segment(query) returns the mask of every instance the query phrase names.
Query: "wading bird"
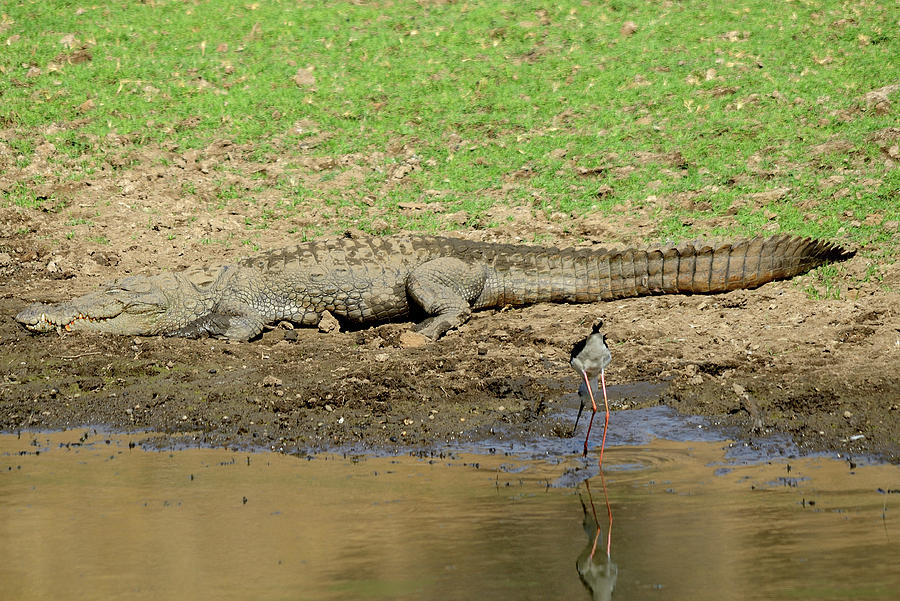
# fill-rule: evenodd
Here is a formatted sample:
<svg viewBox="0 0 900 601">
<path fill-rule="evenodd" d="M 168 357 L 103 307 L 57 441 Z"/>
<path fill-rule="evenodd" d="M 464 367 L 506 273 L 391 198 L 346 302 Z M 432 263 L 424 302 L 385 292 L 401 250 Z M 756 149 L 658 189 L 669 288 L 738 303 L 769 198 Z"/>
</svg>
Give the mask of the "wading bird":
<svg viewBox="0 0 900 601">
<path fill-rule="evenodd" d="M 576 429 L 585 405 L 586 397 L 591 399 L 592 413 L 585 439 L 583 455 L 587 456 L 589 439 L 592 425 L 597 409 L 594 393 L 597 388 L 598 378 L 601 385 L 606 414 L 599 462 L 601 466 L 609 419 L 609 411 L 605 381 L 605 369 L 611 361 L 611 353 L 606 343 L 604 334 L 599 331 L 603 323 L 601 319 L 593 326 L 592 331 L 587 337 L 575 344 L 571 352 L 570 364 L 583 378 L 578 390 L 581 403 L 575 425 Z"/>
</svg>

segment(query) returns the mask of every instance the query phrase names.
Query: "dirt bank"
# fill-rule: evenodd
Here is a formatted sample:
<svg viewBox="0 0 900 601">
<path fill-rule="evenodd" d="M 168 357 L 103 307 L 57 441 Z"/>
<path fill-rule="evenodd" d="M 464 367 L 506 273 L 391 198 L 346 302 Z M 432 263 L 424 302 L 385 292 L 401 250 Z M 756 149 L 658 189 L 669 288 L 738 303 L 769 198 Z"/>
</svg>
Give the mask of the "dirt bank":
<svg viewBox="0 0 900 601">
<path fill-rule="evenodd" d="M 411 324 L 389 324 L 353 332 L 322 333 L 314 329 L 274 328 L 252 343 L 71 334 L 33 335 L 21 329 L 12 318 L 28 301 L 65 299 L 127 272 L 176 268 L 207 259 L 202 245 L 189 245 L 179 253 L 173 244 L 138 247 L 122 235 L 102 251 L 90 242 L 69 241 L 64 249 L 50 248 L 40 239 L 52 236 L 55 220 L 43 213 L 9 209 L 1 217 L 8 230 L 22 229 L 3 240 L 0 256 L 0 430 L 103 425 L 118 429 L 150 429 L 213 444 L 251 444 L 287 450 L 343 446 L 387 448 L 430 448 L 446 441 L 476 439 L 501 429 L 510 435 L 568 436 L 572 424 L 559 410 L 576 405 L 577 378 L 568 365 L 568 350 L 597 317 L 605 319 L 615 359 L 608 374 L 610 382 L 666 381 L 669 388 L 648 398 L 614 398 L 617 409 L 664 402 L 682 412 L 714 416 L 723 423 L 739 426 L 747 438 L 778 431 L 791 434 L 803 449 L 879 454 L 900 462 L 900 300 L 900 271 L 896 263 L 884 267 L 878 282 L 866 276 L 870 262 L 862 254 L 839 266 L 840 300 L 811 299 L 806 290 L 814 275 L 717 296 L 667 296 L 588 305 L 541 305 L 521 309 L 478 313 L 463 328 L 428 346 L 407 349 L 399 337 Z M 502 239 L 508 230 L 490 232 Z"/>
</svg>

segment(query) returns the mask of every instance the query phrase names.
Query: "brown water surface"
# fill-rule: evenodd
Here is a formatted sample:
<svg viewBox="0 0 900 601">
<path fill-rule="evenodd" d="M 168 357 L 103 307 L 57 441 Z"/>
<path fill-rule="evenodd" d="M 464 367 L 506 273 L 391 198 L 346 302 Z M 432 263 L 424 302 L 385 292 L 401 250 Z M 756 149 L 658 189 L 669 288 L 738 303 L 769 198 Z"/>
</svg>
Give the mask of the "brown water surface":
<svg viewBox="0 0 900 601">
<path fill-rule="evenodd" d="M 746 465 L 729 462 L 723 442 L 665 442 L 607 448 L 604 483 L 598 475 L 572 489 L 552 485 L 563 475 L 576 482 L 594 463 L 572 456 L 549 461 L 526 461 L 498 455 L 454 455 L 443 458 L 318 456 L 311 458 L 210 449 L 148 451 L 128 444 L 147 435 L 105 435 L 80 431 L 0 435 L 0 599 L 53 599 L 611 599 L 896 599 L 900 586 L 900 467 L 885 465 L 852 465 L 846 460 L 811 458 Z M 610 534 L 606 497 L 613 520 Z"/>
</svg>

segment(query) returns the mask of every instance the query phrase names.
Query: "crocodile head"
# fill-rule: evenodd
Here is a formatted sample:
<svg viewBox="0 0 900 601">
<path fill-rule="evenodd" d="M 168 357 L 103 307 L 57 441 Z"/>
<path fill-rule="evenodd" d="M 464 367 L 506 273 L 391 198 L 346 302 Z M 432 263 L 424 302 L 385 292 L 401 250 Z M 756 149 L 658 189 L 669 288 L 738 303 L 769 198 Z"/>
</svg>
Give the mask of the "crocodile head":
<svg viewBox="0 0 900 601">
<path fill-rule="evenodd" d="M 32 331 L 44 332 L 62 329 L 69 331 L 89 331 L 125 335 L 152 335 L 163 334 L 176 335 L 209 312 L 208 306 L 196 286 L 181 274 L 168 273 L 154 276 L 133 276 L 120 279 L 105 285 L 102 289 L 71 300 L 55 304 L 38 304 L 29 306 L 16 316 L 16 320 Z"/>
</svg>

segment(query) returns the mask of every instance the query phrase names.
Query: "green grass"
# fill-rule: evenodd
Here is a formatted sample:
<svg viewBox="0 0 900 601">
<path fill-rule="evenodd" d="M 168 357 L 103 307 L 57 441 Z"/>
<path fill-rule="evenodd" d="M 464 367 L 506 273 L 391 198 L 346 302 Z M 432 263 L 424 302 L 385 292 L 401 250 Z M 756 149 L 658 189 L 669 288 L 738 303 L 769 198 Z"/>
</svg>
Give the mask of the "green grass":
<svg viewBox="0 0 900 601">
<path fill-rule="evenodd" d="M 841 297 L 840 276 L 841 276 L 839 268 L 833 264 L 825 264 L 814 271 L 813 275 L 814 281 L 806 286 L 806 291 L 807 295 L 810 299 L 819 300 L 839 300 Z"/>
<path fill-rule="evenodd" d="M 335 206 L 350 216 L 336 225 L 381 232 L 497 225 L 487 214 L 497 203 L 578 217 L 594 212 L 647 210 L 657 227 L 648 236 L 656 240 L 692 238 L 701 235 L 746 235 L 774 229 L 810 236 L 844 237 L 860 244 L 897 244 L 882 223 L 900 219 L 900 178 L 871 133 L 897 124 L 900 93 L 894 95 L 890 112 L 880 114 L 859 100 L 864 93 L 900 81 L 900 36 L 895 36 L 900 10 L 895 2 L 870 2 L 741 0 L 721 6 L 695 0 L 666 4 L 627 0 L 600 3 L 511 1 L 461 3 L 241 1 L 72 4 L 64 1 L 12 0 L 3 4 L 0 26 L 0 126 L 5 129 L 2 170 L 32 166 L 46 141 L 73 162 L 58 166 L 68 180 L 89 177 L 116 152 L 121 158 L 112 171 L 134 167 L 136 149 L 151 145 L 186 152 L 225 138 L 248 147 L 247 160 L 298 165 L 307 157 L 373 156 L 366 177 L 338 190 L 332 184 L 348 167 L 335 165 L 293 184 L 284 179 L 247 189 L 222 179 L 214 198 L 204 198 L 208 210 L 240 209 L 273 185 L 285 199 L 274 212 L 246 224 L 252 230 L 302 213 L 313 204 Z M 5 188 L 0 202 L 36 209 L 49 204 L 24 183 Z M 430 202 L 426 190 L 441 190 L 440 209 L 408 215 L 397 209 L 399 203 Z M 394 186 L 389 173 L 412 152 L 419 166 Z M 747 200 L 780 187 L 789 191 L 779 198 Z M 813 148 L 837 138 L 848 144 L 820 152 Z M 627 19 L 639 25 L 633 36 L 619 32 Z M 467 214 L 462 222 L 446 222 L 440 214 Z M 180 187 L 188 198 L 198 193 L 191 181 Z M 109 145 L 110 133 L 126 141 L 121 149 Z M 374 195 L 377 216 L 361 200 Z M 694 208 L 676 202 L 689 194 Z M 840 183 L 825 183 L 832 174 L 844 177 Z M 577 170 L 604 167 L 584 177 Z M 710 220 L 730 213 L 724 225 Z"/>
</svg>

